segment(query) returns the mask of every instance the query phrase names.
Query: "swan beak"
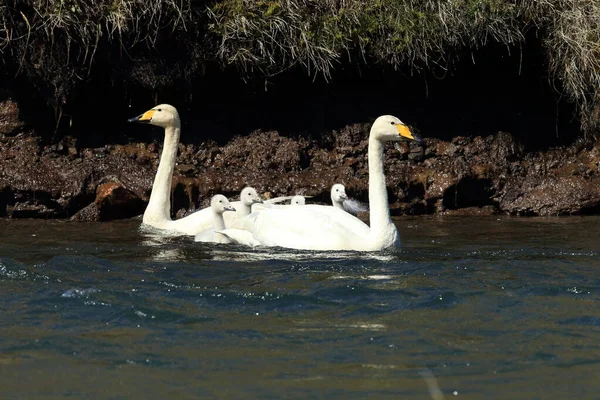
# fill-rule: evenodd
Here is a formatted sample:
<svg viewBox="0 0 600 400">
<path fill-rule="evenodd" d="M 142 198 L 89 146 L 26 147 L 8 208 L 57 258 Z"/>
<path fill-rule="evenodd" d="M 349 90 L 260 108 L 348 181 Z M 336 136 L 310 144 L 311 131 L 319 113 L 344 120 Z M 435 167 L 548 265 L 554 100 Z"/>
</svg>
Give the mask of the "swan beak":
<svg viewBox="0 0 600 400">
<path fill-rule="evenodd" d="M 140 115 L 129 119 L 128 122 L 134 122 L 149 123 L 151 120 L 155 111 L 156 110 L 151 109 Z"/>
<path fill-rule="evenodd" d="M 414 141 L 419 144 L 423 144 L 424 142 L 420 137 L 412 133 L 410 129 L 407 125 L 397 125 L 398 132 L 401 137 L 410 140 Z"/>
<path fill-rule="evenodd" d="M 410 129 L 407 125 L 402 124 L 398 124 L 397 127 L 399 135 L 404 138 L 411 140 L 416 140 L 415 136 L 412 133 Z"/>
</svg>

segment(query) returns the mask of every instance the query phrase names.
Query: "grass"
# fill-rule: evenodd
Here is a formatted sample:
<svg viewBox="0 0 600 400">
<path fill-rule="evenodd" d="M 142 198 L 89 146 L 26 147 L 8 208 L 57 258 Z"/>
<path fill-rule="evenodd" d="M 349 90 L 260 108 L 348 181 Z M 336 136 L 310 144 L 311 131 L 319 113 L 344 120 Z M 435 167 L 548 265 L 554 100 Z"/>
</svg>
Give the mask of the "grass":
<svg viewBox="0 0 600 400">
<path fill-rule="evenodd" d="M 123 60 L 125 71 L 118 71 L 120 78 L 153 90 L 158 90 L 201 73 L 207 65 L 234 66 L 243 77 L 272 76 L 299 66 L 312 76 L 329 79 L 343 63 L 380 63 L 398 68 L 407 66 L 416 71 L 423 69 L 451 69 L 460 53 L 496 42 L 509 46 L 523 44 L 527 33 L 534 29 L 544 44 L 548 61 L 548 73 L 559 92 L 579 106 L 582 130 L 589 133 L 598 132 L 600 121 L 600 0 L 271 0 L 15 0 L 7 0 L 0 5 L 0 50 L 4 69 L 26 77 L 46 94 L 58 110 L 70 101 L 74 92 L 88 80 L 108 72 L 100 60 Z"/>
</svg>

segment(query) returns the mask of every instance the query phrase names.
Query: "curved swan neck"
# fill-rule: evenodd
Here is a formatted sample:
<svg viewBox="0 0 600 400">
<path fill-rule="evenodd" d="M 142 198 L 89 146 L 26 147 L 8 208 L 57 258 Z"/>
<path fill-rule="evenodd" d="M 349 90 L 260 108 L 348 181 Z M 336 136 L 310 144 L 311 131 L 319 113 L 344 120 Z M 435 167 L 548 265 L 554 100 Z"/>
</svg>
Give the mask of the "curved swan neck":
<svg viewBox="0 0 600 400">
<path fill-rule="evenodd" d="M 243 217 L 249 215 L 251 212 L 251 205 L 248 205 L 242 202 L 240 207 L 238 211 L 237 212 L 239 217 Z"/>
<path fill-rule="evenodd" d="M 148 205 L 144 214 L 143 221 L 146 222 L 151 221 L 155 222 L 170 221 L 170 198 L 172 179 L 177 153 L 180 134 L 180 123 L 177 119 L 172 126 L 166 126 L 163 148 Z"/>
<path fill-rule="evenodd" d="M 223 214 L 213 211 L 214 235 L 214 241 L 218 243 L 231 243 L 230 239 L 226 236 L 216 231 L 221 231 L 225 229 L 225 224 Z"/>
<path fill-rule="evenodd" d="M 215 231 L 219 231 L 225 229 L 225 224 L 223 214 L 218 213 L 213 211 L 213 217 L 214 229 Z"/>
<path fill-rule="evenodd" d="M 368 155 L 369 179 L 369 197 L 370 219 L 370 225 L 371 233 L 378 237 L 385 234 L 388 228 L 394 225 L 390 216 L 388 199 L 385 179 L 383 153 L 385 143 L 374 138 L 369 138 Z"/>
<path fill-rule="evenodd" d="M 339 200 L 339 199 L 335 197 L 332 189 L 331 198 L 331 199 L 333 207 L 338 208 L 343 210 L 343 206 L 342 204 L 343 202 Z"/>
</svg>

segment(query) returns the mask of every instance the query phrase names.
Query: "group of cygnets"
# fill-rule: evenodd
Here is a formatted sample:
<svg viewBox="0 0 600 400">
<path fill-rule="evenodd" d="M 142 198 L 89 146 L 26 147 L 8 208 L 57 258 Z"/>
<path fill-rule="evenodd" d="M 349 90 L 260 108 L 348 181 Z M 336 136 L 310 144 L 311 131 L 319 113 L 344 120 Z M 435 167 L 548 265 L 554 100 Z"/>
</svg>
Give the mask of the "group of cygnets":
<svg viewBox="0 0 600 400">
<path fill-rule="evenodd" d="M 224 195 L 218 194 L 213 196 L 209 207 L 212 212 L 213 226 L 195 235 L 195 241 L 202 242 L 225 243 L 231 243 L 232 239 L 228 237 L 225 230 L 227 226 L 235 226 L 234 220 L 245 217 L 253 212 L 259 212 L 265 208 L 278 207 L 303 206 L 307 204 L 304 195 L 287 196 L 279 197 L 263 201 L 257 193 L 255 189 L 251 187 L 245 187 L 240 194 L 240 206 L 234 207 Z M 355 214 L 361 211 L 368 211 L 367 207 L 355 200 L 351 199 L 346 195 L 344 184 L 334 184 L 331 189 L 331 196 L 332 206 L 351 213 Z M 226 225 L 224 213 L 231 210 L 237 214 L 230 218 Z M 278 204 L 288 200 L 290 205 L 284 205 Z"/>
<path fill-rule="evenodd" d="M 332 205 L 305 204 L 304 196 L 287 196 L 263 201 L 252 187 L 246 187 L 241 192 L 239 201 L 230 202 L 226 197 L 219 194 L 212 197 L 210 206 L 173 221 L 170 216 L 170 191 L 179 140 L 181 124 L 177 110 L 171 105 L 161 104 L 128 121 L 161 126 L 165 131 L 164 144 L 148 205 L 143 216 L 143 224 L 160 230 L 169 235 L 193 235 L 198 242 L 235 243 L 250 246 L 266 246 L 308 250 L 342 250 L 373 251 L 400 246 L 399 232 L 390 217 L 384 171 L 383 154 L 385 142 L 407 140 L 422 142 L 410 130 L 408 126 L 394 116 L 386 115 L 378 117 L 370 128 L 368 154 L 369 178 L 369 226 L 354 215 L 358 211 L 367 211 L 359 203 L 350 201 L 342 184 L 334 184 L 331 189 Z M 291 204 L 279 204 L 289 199 Z"/>
</svg>

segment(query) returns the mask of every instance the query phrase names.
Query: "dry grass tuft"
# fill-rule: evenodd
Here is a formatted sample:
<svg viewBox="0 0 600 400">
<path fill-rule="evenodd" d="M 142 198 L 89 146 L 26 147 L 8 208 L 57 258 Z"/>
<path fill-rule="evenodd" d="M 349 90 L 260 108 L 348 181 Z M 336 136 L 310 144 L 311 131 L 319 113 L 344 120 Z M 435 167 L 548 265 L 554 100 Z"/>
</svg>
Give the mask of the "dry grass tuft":
<svg viewBox="0 0 600 400">
<path fill-rule="evenodd" d="M 132 82 L 156 90 L 190 78 L 209 63 L 237 67 L 242 76 L 271 76 L 300 65 L 309 75 L 330 78 L 341 63 L 375 62 L 398 67 L 407 65 L 414 69 L 449 69 L 462 50 L 482 47 L 491 42 L 513 45 L 522 43 L 527 32 L 534 28 L 545 44 L 549 63 L 549 73 L 559 90 L 579 106 L 583 131 L 596 133 L 600 125 L 600 0 L 267 0 L 12 0 L 0 4 L 0 47 L 5 69 L 26 76 L 42 90 L 48 91 L 54 105 L 60 107 L 68 102 L 73 92 L 86 80 L 107 73 L 106 64 L 121 59 L 123 66 L 112 73 Z"/>
</svg>

